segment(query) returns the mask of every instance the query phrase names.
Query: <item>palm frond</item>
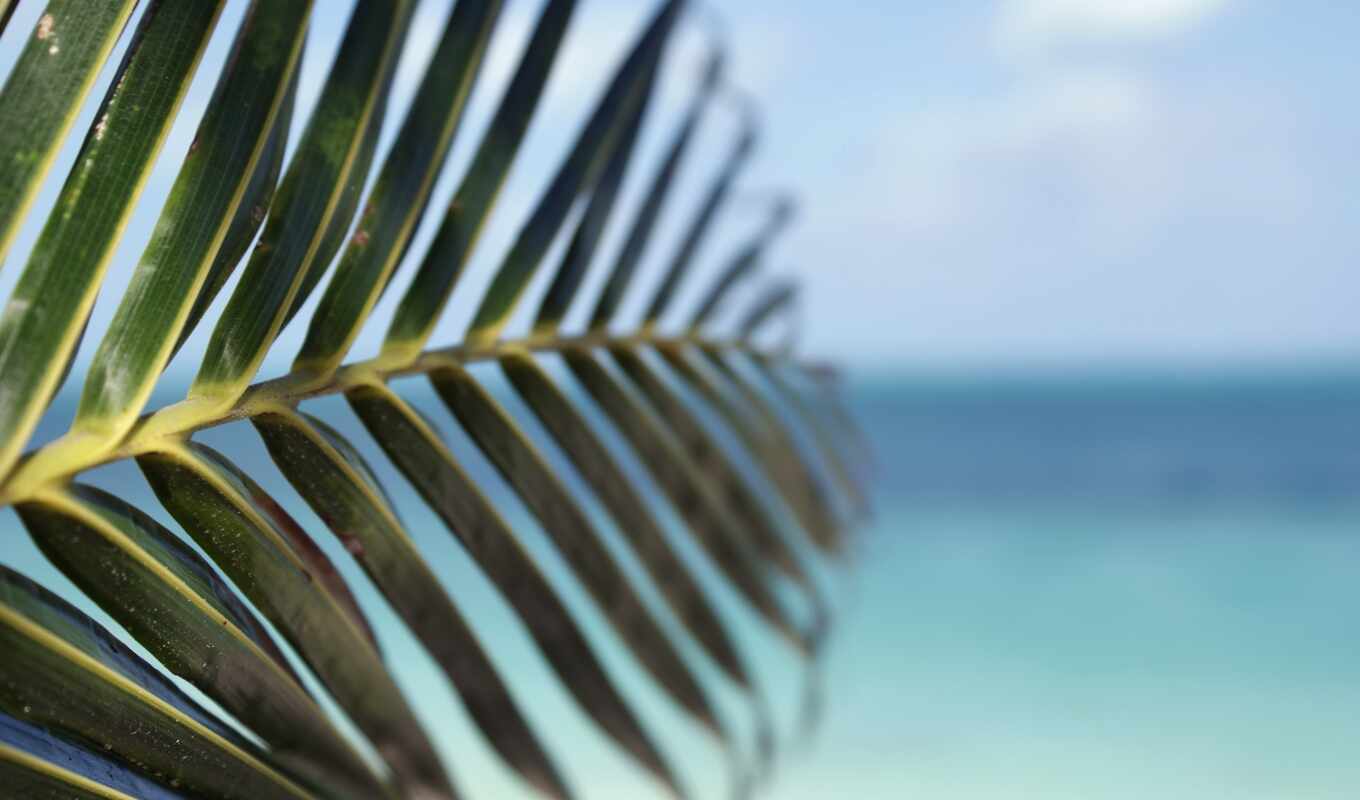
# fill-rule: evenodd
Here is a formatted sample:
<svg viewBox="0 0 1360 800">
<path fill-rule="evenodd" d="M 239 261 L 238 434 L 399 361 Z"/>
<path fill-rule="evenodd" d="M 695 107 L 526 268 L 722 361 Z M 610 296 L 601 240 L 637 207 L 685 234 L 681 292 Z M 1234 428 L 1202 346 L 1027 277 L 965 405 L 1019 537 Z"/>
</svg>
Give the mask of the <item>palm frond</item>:
<svg viewBox="0 0 1360 800">
<path fill-rule="evenodd" d="M 742 126 L 633 326 L 620 315 L 713 98 L 741 96 L 726 83 L 724 48 L 712 46 L 696 91 L 644 187 L 639 208 L 626 209 L 623 192 L 659 106 L 654 96 L 687 3 L 660 1 L 503 255 L 460 342 L 430 343 L 527 139 L 577 8 L 573 0 L 548 1 L 426 251 L 410 254 L 502 19 L 502 0 L 457 0 L 388 152 L 377 151 L 396 71 L 414 20 L 415 0 L 358 0 L 299 141 L 288 147 L 312 5 L 308 0 L 251 0 L 152 233 L 83 375 L 74 420 L 64 435 L 33 448 L 35 431 L 69 375 L 121 238 L 218 23 L 222 2 L 77 3 L 51 0 L 0 93 L 0 259 L 9 248 L 82 105 L 130 19 L 137 26 L 0 320 L 0 504 L 13 507 L 35 546 L 81 596 L 62 598 L 5 565 L 0 575 L 0 784 L 27 797 L 457 798 L 469 794 L 416 712 L 431 701 L 404 691 L 347 573 L 354 563 L 446 677 L 486 741 L 531 792 L 554 798 L 588 797 L 586 776 L 570 774 L 569 743 L 538 725 L 471 614 L 401 517 L 402 503 L 418 496 L 500 593 L 550 669 L 587 718 L 673 797 L 690 797 L 693 778 L 602 656 L 601 634 L 615 638 L 649 684 L 722 750 L 735 796 L 752 793 L 781 747 L 768 683 L 742 630 L 746 614 L 789 644 L 786 656 L 805 673 L 804 729 L 820 714 L 824 647 L 836 613 L 824 575 L 854 553 L 852 528 L 868 511 L 869 454 L 825 374 L 759 342 L 766 327 L 792 306 L 793 284 L 768 287 L 728 336 L 713 331 L 791 221 L 792 199 L 780 195 L 764 227 L 714 273 L 691 310 L 678 307 L 755 148 L 754 108 L 742 100 Z M 460 452 L 395 380 L 420 375 L 528 513 L 604 625 L 583 618 Z M 187 398 L 147 411 L 167 367 L 202 322 L 212 327 Z M 284 480 L 278 483 L 237 453 L 204 444 L 203 430 L 248 421 Z M 608 236 L 628 223 L 582 334 L 565 330 Z M 96 468 L 135 463 L 160 509 L 97 486 Z M 294 317 L 304 332 L 291 372 L 259 382 L 260 367 Z M 508 334 L 557 240 L 568 240 L 524 336 Z M 302 406 L 321 396 L 343 397 L 361 425 L 360 440 Z M 378 322 L 379 302 L 407 260 L 414 273 L 390 320 Z M 754 742 L 717 700 L 722 680 L 747 702 Z M 336 539 L 319 543 L 289 509 L 284 483 Z M 360 335 L 386 325 L 378 356 L 345 362 Z M 370 459 L 381 452 L 404 486 L 386 485 Z M 493 364 L 507 383 L 503 397 L 474 366 Z M 586 488 L 576 489 L 547 449 L 559 450 Z M 740 602 L 718 602 L 707 568 Z M 85 603 L 120 629 L 110 631 L 71 602 Z M 618 447 L 629 449 L 646 474 L 634 474 Z M 677 314 L 687 319 L 678 335 L 662 333 Z M 0 1 L 0 30 L 15 6 Z"/>
</svg>

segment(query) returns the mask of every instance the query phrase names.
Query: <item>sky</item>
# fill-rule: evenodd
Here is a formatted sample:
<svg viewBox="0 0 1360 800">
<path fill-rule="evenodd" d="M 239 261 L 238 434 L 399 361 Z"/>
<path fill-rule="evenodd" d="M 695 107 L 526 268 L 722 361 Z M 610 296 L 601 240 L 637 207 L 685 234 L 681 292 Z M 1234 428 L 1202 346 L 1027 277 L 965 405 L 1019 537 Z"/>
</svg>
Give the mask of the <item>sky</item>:
<svg viewBox="0 0 1360 800">
<path fill-rule="evenodd" d="M 1011 0 L 1005 2 L 797 4 L 755 1 L 732 5 L 741 48 L 751 48 L 758 89 L 771 113 L 771 140 L 761 172 L 783 170 L 805 200 L 806 213 L 775 262 L 806 275 L 808 346 L 866 365 L 992 368 L 1348 364 L 1360 348 L 1357 195 L 1359 114 L 1344 98 L 1355 74 L 1351 36 L 1360 19 L 1356 4 L 1251 0 Z"/>
<path fill-rule="evenodd" d="M 731 83 L 759 103 L 760 147 L 681 293 L 682 307 L 762 223 L 774 192 L 792 192 L 800 201 L 797 222 L 770 253 L 761 279 L 796 276 L 804 286 L 796 325 L 804 352 L 866 371 L 1345 365 L 1360 352 L 1357 202 L 1359 111 L 1345 100 L 1354 80 L 1353 42 L 1360 6 L 1314 0 L 1003 0 L 939 3 L 872 0 L 831 4 L 806 0 L 706 0 L 680 31 L 624 191 L 623 209 L 634 210 L 694 88 L 706 49 L 717 35 L 731 52 Z M 611 72 L 654 6 L 634 0 L 584 0 L 498 211 L 434 340 L 456 342 L 491 275 Z M 118 252 L 95 311 L 92 332 L 109 320 L 188 147 L 245 2 L 231 0 Z M 626 300 L 624 325 L 637 316 L 736 131 L 735 103 L 711 110 L 643 266 L 648 275 Z M 441 213 L 457 185 L 541 7 L 539 0 L 510 0 L 431 207 Z M 442 29 L 449 1 L 423 0 L 397 77 L 378 159 L 384 154 Z M 322 85 L 352 2 L 328 0 L 318 4 L 304 64 L 294 142 Z M 371 354 L 434 229 L 426 223 L 355 354 Z M 579 325 L 613 259 L 630 218 L 615 219 L 572 321 Z M 50 180 L 8 261 L 22 260 L 60 183 Z M 305 331 L 297 322 L 282 336 L 263 373 L 285 372 Z M 170 370 L 188 380 L 211 330 L 205 325 Z M 30 31 L 42 4 L 22 3 L 5 41 Z M 12 263 L 0 276 L 0 292 L 7 294 L 21 271 Z M 532 311 L 551 271 L 545 268 L 524 306 Z M 56 165 L 60 176 L 74 160 L 76 135 Z M 760 284 L 752 284 L 733 305 L 751 304 Z M 7 69 L 17 48 L 5 47 L 0 70 Z M 89 127 L 92 101 L 74 129 Z M 111 67 L 91 96 L 102 95 Z"/>
</svg>

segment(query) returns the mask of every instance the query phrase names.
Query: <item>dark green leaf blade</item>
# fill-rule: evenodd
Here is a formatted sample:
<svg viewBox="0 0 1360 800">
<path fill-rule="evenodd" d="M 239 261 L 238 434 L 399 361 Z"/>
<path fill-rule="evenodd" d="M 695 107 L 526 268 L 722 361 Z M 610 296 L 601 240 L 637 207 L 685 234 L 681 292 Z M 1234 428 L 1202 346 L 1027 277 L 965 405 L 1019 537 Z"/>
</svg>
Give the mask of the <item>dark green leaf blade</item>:
<svg viewBox="0 0 1360 800">
<path fill-rule="evenodd" d="M 720 488 L 727 506 L 749 536 L 760 555 L 793 580 L 804 592 L 813 605 L 815 637 L 820 638 L 829 622 L 829 607 L 815 582 L 761 499 L 741 473 L 717 444 L 712 435 L 635 350 L 624 346 L 608 349 L 614 361 L 655 408 L 657 414 L 673 432 L 702 472 L 710 476 Z"/>
<path fill-rule="evenodd" d="M 0 783 L 12 796 L 32 800 L 181 800 L 180 796 L 146 778 L 131 767 L 61 739 L 48 732 L 0 712 Z"/>
<path fill-rule="evenodd" d="M 831 619 L 830 606 L 821 590 L 801 562 L 794 548 L 781 537 L 781 527 L 770 515 L 769 510 L 729 459 L 718 447 L 713 434 L 702 425 L 635 350 L 625 347 L 613 347 L 610 351 L 614 359 L 654 406 L 659 415 L 685 445 L 695 462 L 723 488 L 728 507 L 745 528 L 762 557 L 773 563 L 795 581 L 810 600 L 813 616 L 811 634 L 815 656 L 819 656 Z M 819 718 L 823 692 L 823 683 L 819 660 L 815 658 L 809 665 L 801 717 L 804 736 L 810 735 Z M 739 431 L 748 431 L 749 421 L 740 416 L 734 423 Z M 795 486 L 792 503 L 799 504 L 801 495 Z M 769 477 L 773 481 L 784 472 L 777 467 Z M 810 530 L 807 535 L 815 537 L 816 533 Z"/>
<path fill-rule="evenodd" d="M 2 34 L 7 27 L 17 6 L 17 0 L 0 0 L 0 34 Z"/>
<path fill-rule="evenodd" d="M 413 234 L 458 128 L 504 2 L 500 0 L 459 0 L 451 14 L 443 36 L 360 217 L 359 228 L 352 237 L 310 323 L 293 368 L 327 375 L 337 368 L 388 283 Z"/>
<path fill-rule="evenodd" d="M 276 464 L 314 511 L 340 538 L 456 686 L 474 720 L 503 758 L 539 791 L 550 797 L 569 798 L 571 794 L 471 629 L 423 559 L 356 449 L 322 422 L 280 406 L 257 414 L 252 419 Z"/>
<path fill-rule="evenodd" d="M 677 795 L 683 795 L 676 777 L 605 671 L 586 638 L 544 576 L 502 517 L 463 471 L 435 431 L 414 410 L 381 383 L 367 383 L 346 391 L 347 400 L 378 443 L 489 577 L 517 613 L 552 668 L 581 707 L 612 738 Z"/>
<path fill-rule="evenodd" d="M 714 485 L 702 474 L 670 430 L 626 393 L 616 378 L 603 368 L 592 353 L 584 350 L 568 350 L 563 354 L 567 365 L 631 445 L 686 522 L 690 531 L 718 568 L 759 614 L 800 652 L 810 653 L 813 645 L 808 636 L 798 628 L 778 601 L 766 580 L 764 563 L 743 535 Z"/>
<path fill-rule="evenodd" d="M 820 484 L 808 478 L 799 452 L 785 445 L 777 420 L 753 402 L 751 395 L 743 396 L 741 403 L 729 396 L 716 380 L 691 361 L 687 352 L 679 346 L 664 346 L 657 349 L 670 369 L 711 408 L 719 414 L 728 429 L 734 433 L 795 515 L 802 529 L 817 548 L 824 552 L 836 552 L 837 522 L 822 497 Z M 729 381 L 733 379 L 730 373 L 723 372 Z M 726 366 L 719 355 L 718 364 Z"/>
<path fill-rule="evenodd" d="M 106 749 L 161 782 L 205 798 L 308 798 L 312 795 L 267 765 L 251 746 L 217 722 L 104 629 L 64 601 L 15 572 L 0 565 L 0 648 L 6 655 L 0 662 L 0 711 L 94 748 Z"/>
<path fill-rule="evenodd" d="M 240 30 L 226 72 L 215 91 L 155 229 L 88 373 L 75 424 L 77 430 L 115 438 L 131 427 L 180 339 L 186 322 L 244 199 L 257 171 L 268 171 L 271 140 L 277 149 L 285 133 L 276 124 L 288 114 L 289 91 L 304 43 L 310 3 L 256 3 L 250 8 Z"/>
<path fill-rule="evenodd" d="M 813 436 L 823 460 L 840 490 L 855 513 L 860 515 L 867 514 L 869 507 L 867 496 L 857 481 L 828 424 L 806 399 L 781 373 L 779 365 L 753 358 L 756 368 L 774 390 L 795 412 Z"/>
<path fill-rule="evenodd" d="M 707 694 L 605 546 L 601 536 L 544 458 L 494 398 L 464 368 L 451 366 L 432 371 L 428 377 L 442 400 L 533 514 L 627 647 L 671 698 L 720 740 L 731 744 Z"/>
<path fill-rule="evenodd" d="M 294 70 L 284 103 L 262 156 L 229 225 L 225 236 L 189 312 L 171 355 L 177 353 L 205 315 L 230 276 L 239 265 L 264 221 L 277 190 L 295 107 L 300 70 Z"/>
<path fill-rule="evenodd" d="M 626 474 L 585 420 L 547 373 L 526 352 L 511 352 L 500 359 L 501 368 L 519 393 L 569 456 L 613 517 L 681 621 L 719 667 L 740 687 L 751 689 L 751 678 L 726 626 L 691 573 L 668 542 L 655 517 Z"/>
<path fill-rule="evenodd" d="M 762 327 L 781 313 L 789 309 L 797 299 L 798 285 L 790 281 L 782 281 L 768 288 L 748 311 L 738 326 L 740 338 L 747 341 L 751 340 Z"/>
<path fill-rule="evenodd" d="M 546 4 L 516 72 L 461 183 L 407 293 L 403 296 L 389 329 L 382 351 L 386 360 L 403 363 L 413 360 L 424 347 L 468 260 L 505 181 L 536 110 L 576 4 L 575 0 L 565 0 Z"/>
<path fill-rule="evenodd" d="M 776 202 L 769 222 L 733 259 L 714 282 L 696 308 L 689 325 L 691 335 L 697 334 L 711 318 L 734 288 L 751 275 L 759 265 L 766 251 L 781 231 L 786 228 L 793 215 L 793 201 L 782 196 Z"/>
<path fill-rule="evenodd" d="M 414 6 L 409 0 L 357 4 L 322 93 L 278 191 L 263 233 L 211 337 L 203 362 L 189 395 L 215 407 L 228 407 L 245 391 L 277 334 L 324 274 L 353 218 L 373 154 L 389 88 Z"/>
<path fill-rule="evenodd" d="M 344 787 L 347 793 L 384 797 L 385 789 L 306 692 L 268 633 L 204 560 L 153 519 L 101 490 L 76 484 L 66 490 L 47 493 L 16 508 L 38 546 L 50 560 L 166 666 L 214 699 L 272 746 L 274 756 L 311 785 Z"/>
<path fill-rule="evenodd" d="M 825 364 L 811 363 L 786 363 L 785 367 L 794 367 L 791 371 L 795 378 L 805 381 L 827 418 L 844 440 L 856 463 L 857 470 L 863 472 L 871 471 L 874 467 L 874 450 L 864 431 L 845 406 L 839 374 L 835 368 Z M 762 359 L 769 360 L 777 358 L 772 354 L 761 354 Z"/>
<path fill-rule="evenodd" d="M 768 464 L 769 469 L 788 469 L 789 491 L 799 492 L 793 487 L 802 486 L 801 494 L 809 507 L 805 512 L 819 521 L 810 528 L 816 534 L 820 530 L 817 543 L 825 553 L 835 556 L 843 555 L 845 545 L 842 524 L 827 486 L 813 468 L 811 462 L 814 456 L 802 451 L 771 402 L 765 398 L 753 383 L 730 363 L 720 347 L 697 347 L 703 359 L 715 369 L 721 380 L 734 389 L 759 421 L 760 426 L 771 445 L 767 460 L 781 460 L 790 466 L 784 467 Z"/>
<path fill-rule="evenodd" d="M 754 681 L 725 624 L 690 571 L 674 551 L 650 509 L 620 465 L 613 458 L 583 416 L 528 353 L 512 351 L 500 359 L 500 366 L 515 388 L 575 464 L 613 518 L 683 625 L 728 678 L 748 694 L 755 715 L 759 765 L 762 771 L 772 757 L 773 727 L 761 688 Z M 739 783 L 747 779 L 734 754 L 734 777 Z"/>
<path fill-rule="evenodd" d="M 688 153 L 699 124 L 721 81 L 725 62 L 725 55 L 719 50 L 713 53 L 698 92 L 672 140 L 665 159 L 650 183 L 643 204 L 637 213 L 628 235 L 592 314 L 590 325 L 592 331 L 604 330 L 614 318 L 654 232 L 662 210 L 674 185 L 675 178 Z"/>
<path fill-rule="evenodd" d="M 718 174 L 686 231 L 679 249 L 673 257 L 661 282 L 656 289 L 644 318 L 644 328 L 654 327 L 665 313 L 679 286 L 694 264 L 696 256 L 712 229 L 714 223 L 729 197 L 734 184 L 755 149 L 756 135 L 753 121 L 748 115 L 731 153 Z"/>
<path fill-rule="evenodd" d="M 533 328 L 534 336 L 549 337 L 556 332 L 576 295 L 589 268 L 616 203 L 630 164 L 652 96 L 649 92 L 636 106 L 631 117 L 624 124 L 621 136 L 605 166 L 602 174 L 578 223 L 571 242 L 541 303 Z"/>
<path fill-rule="evenodd" d="M 0 262 L 5 258 L 19 226 L 86 98 L 136 4 L 136 0 L 118 0 L 90 5 L 86 0 L 51 0 L 0 92 L 0 118 L 6 122 L 0 129 Z M 6 21 L 15 8 L 7 1 L 3 14 Z"/>
<path fill-rule="evenodd" d="M 594 185 L 619 140 L 635 106 L 652 93 L 659 62 L 684 2 L 680 0 L 667 0 L 618 70 L 552 182 L 523 226 L 485 293 L 467 333 L 466 339 L 472 344 L 485 344 L 497 339 L 580 194 Z"/>
<path fill-rule="evenodd" d="M 263 490 L 221 455 L 202 445 L 185 441 L 139 456 L 137 462 L 163 505 L 298 652 L 392 768 L 402 793 L 453 799 L 456 795 L 432 746 L 364 631 L 312 572 L 270 516 L 269 504 L 262 507 Z"/>
<path fill-rule="evenodd" d="M 85 327 L 106 268 L 175 115 L 220 9 L 220 2 L 157 4 L 144 14 L 114 84 L 103 103 L 26 266 L 0 320 L 0 476 L 13 465 L 62 379 Z"/>
</svg>

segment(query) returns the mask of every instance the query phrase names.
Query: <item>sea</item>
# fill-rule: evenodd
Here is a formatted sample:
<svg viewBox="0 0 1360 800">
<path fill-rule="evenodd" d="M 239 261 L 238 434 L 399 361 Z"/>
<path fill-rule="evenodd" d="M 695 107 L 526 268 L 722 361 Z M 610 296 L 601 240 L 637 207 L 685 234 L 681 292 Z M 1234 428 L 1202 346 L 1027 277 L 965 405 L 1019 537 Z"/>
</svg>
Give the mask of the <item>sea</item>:
<svg viewBox="0 0 1360 800">
<path fill-rule="evenodd" d="M 835 611 L 826 657 L 811 667 L 762 628 L 684 538 L 678 518 L 657 499 L 663 524 L 732 623 L 774 709 L 778 739 L 772 769 L 758 777 L 760 796 L 777 800 L 1014 800 L 1352 800 L 1360 795 L 1360 476 L 1360 374 L 978 375 L 863 377 L 847 375 L 843 397 L 874 451 L 866 477 L 873 514 L 854 534 L 853 556 L 840 563 L 815 560 L 815 575 Z M 580 797 L 629 800 L 665 796 L 585 719 L 539 657 L 511 611 L 390 465 L 375 455 L 374 468 L 422 549 L 475 628 Z M 340 566 L 377 628 L 383 654 L 467 797 L 512 798 L 530 795 L 483 741 L 439 670 L 397 620 L 351 558 L 279 478 L 250 427 L 233 424 L 203 434 L 272 488 Z M 696 799 L 729 797 L 732 777 L 724 750 L 674 708 L 621 649 L 534 523 L 421 381 L 396 384 L 433 417 L 530 546 Z M 676 628 L 685 653 L 738 733 L 737 759 L 752 764 L 750 699 L 728 686 Z M 0 560 L 72 598 L 78 593 L 35 551 L 11 510 L 0 513 Z M 522 405 L 506 404 L 564 474 L 631 575 L 640 574 L 604 514 Z M 131 465 L 97 469 L 86 478 L 164 516 Z M 327 399 L 308 406 L 357 440 L 365 435 L 342 402 Z M 641 470 L 621 441 L 596 420 L 625 467 Z M 820 690 L 820 715 L 808 725 L 808 686 Z M 82 607 L 125 639 L 114 621 L 86 603 Z"/>
</svg>

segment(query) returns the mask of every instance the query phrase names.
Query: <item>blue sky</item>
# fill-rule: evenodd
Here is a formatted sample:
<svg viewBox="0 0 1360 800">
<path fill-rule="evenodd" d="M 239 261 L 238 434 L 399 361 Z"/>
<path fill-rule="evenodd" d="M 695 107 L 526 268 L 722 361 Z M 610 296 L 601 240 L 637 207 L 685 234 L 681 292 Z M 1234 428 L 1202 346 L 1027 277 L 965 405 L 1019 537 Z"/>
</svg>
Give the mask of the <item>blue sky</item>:
<svg viewBox="0 0 1360 800">
<path fill-rule="evenodd" d="M 764 123 L 761 148 L 719 230 L 700 255 L 699 275 L 711 274 L 762 221 L 761 196 L 788 187 L 801 197 L 802 215 L 765 266 L 769 274 L 803 277 L 805 349 L 865 370 L 1341 364 L 1360 352 L 1357 203 L 1359 112 L 1347 101 L 1354 77 L 1353 43 L 1360 7 L 1345 3 L 1244 0 L 995 0 L 988 2 L 710 0 L 681 34 L 625 193 L 634 205 L 695 81 L 710 20 L 728 32 L 735 82 L 760 98 Z M 614 65 L 654 5 L 633 0 L 585 0 L 501 206 L 435 341 L 456 341 L 484 285 Z M 230 0 L 217 35 L 117 256 L 91 330 L 109 319 L 182 159 L 245 3 Z M 540 6 L 539 0 L 512 0 L 432 206 L 442 211 L 470 157 Z M 649 260 L 654 277 L 733 135 L 733 113 L 721 107 L 710 116 Z M 325 0 L 317 8 L 300 97 L 304 113 L 319 90 L 352 2 Z M 424 0 L 394 92 L 393 108 L 404 109 L 442 26 L 449 2 Z M 356 352 L 370 353 L 412 270 L 409 259 Z M 22 258 L 58 188 L 52 181 L 8 260 Z M 265 372 L 285 370 L 304 332 L 297 324 L 285 332 Z M 591 298 L 622 236 L 616 223 L 585 294 Z M 30 30 L 42 3 L 23 2 L 5 41 Z M 187 377 L 210 330 L 203 328 L 171 370 Z M 625 307 L 635 314 L 651 292 L 644 281 Z M 13 263 L 0 276 L 6 294 L 21 270 Z M 418 258 L 432 230 L 426 225 L 411 252 Z M 70 147 L 56 167 L 61 175 L 75 156 Z M 93 102 L 75 128 L 86 128 Z M 701 280 L 683 287 L 693 299 Z"/>
<path fill-rule="evenodd" d="M 1010 0 L 984 3 L 740 3 L 738 41 L 750 51 L 773 124 L 762 174 L 786 173 L 806 198 L 807 214 L 776 261 L 808 275 L 809 345 L 873 364 L 989 367 L 1249 364 L 1350 361 L 1360 341 L 1357 204 L 1359 115 L 1346 98 L 1354 77 L 1353 37 L 1360 15 L 1356 4 L 1250 0 Z"/>
</svg>

